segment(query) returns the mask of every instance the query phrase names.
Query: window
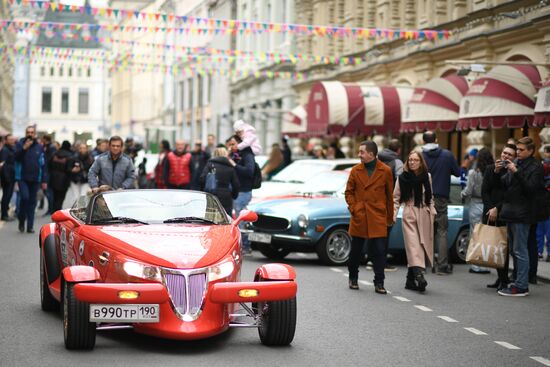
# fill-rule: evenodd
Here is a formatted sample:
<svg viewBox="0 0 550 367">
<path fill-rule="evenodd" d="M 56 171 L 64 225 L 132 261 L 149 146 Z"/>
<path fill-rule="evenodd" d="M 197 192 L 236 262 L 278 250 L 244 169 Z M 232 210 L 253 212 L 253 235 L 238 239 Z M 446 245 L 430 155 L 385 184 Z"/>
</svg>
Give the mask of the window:
<svg viewBox="0 0 550 367">
<path fill-rule="evenodd" d="M 184 83 L 182 80 L 179 84 L 179 111 L 184 111 Z"/>
<path fill-rule="evenodd" d="M 81 88 L 80 90 L 79 88 L 78 103 L 78 113 L 81 114 L 88 114 L 89 110 L 89 92 L 87 88 Z"/>
<path fill-rule="evenodd" d="M 62 77 L 63 77 L 64 72 L 63 67 L 60 67 L 59 70 L 59 76 Z"/>
<path fill-rule="evenodd" d="M 54 76 L 54 67 L 50 67 L 50 76 Z"/>
<path fill-rule="evenodd" d="M 61 113 L 68 113 L 69 111 L 69 89 L 67 88 L 62 88 L 61 101 Z"/>
<path fill-rule="evenodd" d="M 72 67 L 69 67 L 68 72 L 68 76 L 71 77 L 72 77 L 72 73 L 73 71 Z"/>
<path fill-rule="evenodd" d="M 196 106 L 202 107 L 203 105 L 203 78 L 200 74 L 197 79 L 198 95 L 198 105 Z"/>
<path fill-rule="evenodd" d="M 43 77 L 45 76 L 45 68 L 43 65 L 40 69 L 40 76 Z"/>
<path fill-rule="evenodd" d="M 45 88 L 42 88 L 42 113 L 51 113 L 52 109 L 52 92 L 51 88 L 47 87 L 43 87 Z"/>
<path fill-rule="evenodd" d="M 91 68 L 87 68 L 87 77 L 91 77 Z"/>
<path fill-rule="evenodd" d="M 77 70 L 77 77 L 81 77 L 82 75 L 82 70 L 83 69 L 79 68 Z"/>
</svg>

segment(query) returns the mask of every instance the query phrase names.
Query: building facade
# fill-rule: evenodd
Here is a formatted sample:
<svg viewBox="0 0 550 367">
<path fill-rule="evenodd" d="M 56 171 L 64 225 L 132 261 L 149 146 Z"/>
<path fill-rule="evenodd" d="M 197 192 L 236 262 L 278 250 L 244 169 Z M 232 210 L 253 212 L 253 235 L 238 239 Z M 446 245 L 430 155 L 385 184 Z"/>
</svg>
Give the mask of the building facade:
<svg viewBox="0 0 550 367">
<path fill-rule="evenodd" d="M 12 130 L 13 102 L 13 79 L 14 65 L 10 62 L 2 62 L 0 65 L 0 134 L 4 134 Z M 13 44 L 15 38 L 13 34 L 1 28 L 0 33 L 0 45 L 8 45 Z M 11 19 L 11 13 L 8 4 L 2 1 L 0 4 L 0 19 Z"/>
</svg>

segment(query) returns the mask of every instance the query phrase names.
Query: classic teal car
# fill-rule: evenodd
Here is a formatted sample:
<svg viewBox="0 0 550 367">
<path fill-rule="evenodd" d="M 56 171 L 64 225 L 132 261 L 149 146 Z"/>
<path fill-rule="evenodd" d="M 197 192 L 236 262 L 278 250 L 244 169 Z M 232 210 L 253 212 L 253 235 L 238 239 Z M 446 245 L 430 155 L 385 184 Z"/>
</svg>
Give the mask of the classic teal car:
<svg viewBox="0 0 550 367">
<path fill-rule="evenodd" d="M 351 249 L 351 239 L 347 232 L 350 216 L 344 197 L 345 184 L 350 171 L 326 171 L 316 176 L 302 186 L 299 192 L 281 197 L 276 197 L 248 206 L 258 214 L 258 221 L 248 224 L 249 238 L 253 248 L 259 251 L 265 256 L 272 259 L 281 259 L 292 252 L 316 252 L 322 263 L 329 265 L 342 265 L 346 263 Z M 460 186 L 457 181 L 452 181 L 451 192 L 451 202 L 448 208 L 449 223 L 448 238 L 450 253 L 455 261 L 464 261 L 469 239 L 469 227 L 467 211 L 461 203 L 460 194 Z M 389 240 L 389 252 L 400 256 L 404 251 L 404 243 L 401 225 L 402 208 L 398 214 L 397 221 L 391 232 Z"/>
</svg>

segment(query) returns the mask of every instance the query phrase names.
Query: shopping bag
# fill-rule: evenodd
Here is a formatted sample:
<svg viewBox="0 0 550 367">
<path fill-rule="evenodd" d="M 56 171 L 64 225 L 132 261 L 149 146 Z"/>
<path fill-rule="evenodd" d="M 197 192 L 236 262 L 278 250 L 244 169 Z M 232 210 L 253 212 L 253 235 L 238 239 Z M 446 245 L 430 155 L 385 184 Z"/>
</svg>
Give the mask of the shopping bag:
<svg viewBox="0 0 550 367">
<path fill-rule="evenodd" d="M 506 227 L 500 226 L 495 226 L 479 223 L 475 225 L 468 247 L 466 258 L 467 263 L 484 267 L 495 268 L 503 268 L 508 254 L 507 247 L 507 234 Z"/>
</svg>

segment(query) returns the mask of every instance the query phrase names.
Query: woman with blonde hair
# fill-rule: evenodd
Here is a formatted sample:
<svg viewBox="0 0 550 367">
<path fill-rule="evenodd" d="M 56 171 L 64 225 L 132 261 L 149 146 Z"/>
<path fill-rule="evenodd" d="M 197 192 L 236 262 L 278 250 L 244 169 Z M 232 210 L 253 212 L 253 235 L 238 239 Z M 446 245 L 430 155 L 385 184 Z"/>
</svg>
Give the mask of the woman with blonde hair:
<svg viewBox="0 0 550 367">
<path fill-rule="evenodd" d="M 402 227 L 408 266 L 408 270 L 405 288 L 422 292 L 426 290 L 427 282 L 424 277 L 426 266 L 432 266 L 433 258 L 433 236 L 435 211 L 431 179 L 427 165 L 422 154 L 416 151 L 412 151 L 404 165 L 403 174 L 399 175 L 394 188 L 394 223 L 401 204 L 404 205 L 402 217 Z"/>
</svg>

